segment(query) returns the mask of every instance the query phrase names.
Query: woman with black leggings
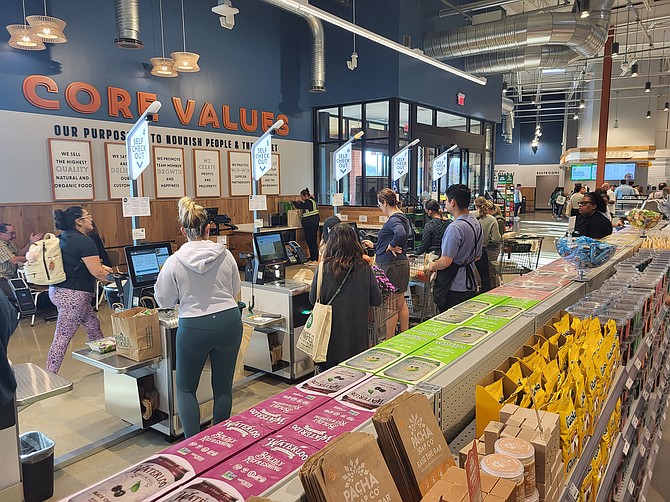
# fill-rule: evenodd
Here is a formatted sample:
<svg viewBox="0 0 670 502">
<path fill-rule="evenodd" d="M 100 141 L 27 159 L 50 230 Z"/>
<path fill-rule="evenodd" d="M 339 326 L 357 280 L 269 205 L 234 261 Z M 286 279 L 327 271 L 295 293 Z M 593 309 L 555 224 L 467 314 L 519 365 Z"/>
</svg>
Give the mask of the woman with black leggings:
<svg viewBox="0 0 670 502">
<path fill-rule="evenodd" d="M 304 230 L 305 238 L 310 254 L 310 261 L 314 262 L 318 261 L 319 255 L 317 240 L 318 231 L 320 219 L 318 205 L 315 199 L 310 193 L 308 187 L 300 192 L 301 198 L 294 201 L 295 207 L 303 210 L 302 219 L 302 225 Z"/>
<path fill-rule="evenodd" d="M 240 277 L 234 257 L 223 245 L 209 240 L 208 216 L 206 210 L 188 197 L 183 197 L 178 204 L 181 232 L 188 240 L 176 253 L 168 258 L 159 274 L 154 288 L 156 300 L 161 308 L 172 308 L 179 302 L 179 318 L 176 339 L 176 394 L 180 420 L 183 425 L 185 437 L 193 436 L 200 431 L 200 411 L 196 393 L 203 368 L 208 356 L 211 366 L 214 400 L 213 425 L 230 417 L 232 406 L 232 386 L 235 367 L 243 330 L 240 311 L 236 299 L 241 287 Z"/>
</svg>

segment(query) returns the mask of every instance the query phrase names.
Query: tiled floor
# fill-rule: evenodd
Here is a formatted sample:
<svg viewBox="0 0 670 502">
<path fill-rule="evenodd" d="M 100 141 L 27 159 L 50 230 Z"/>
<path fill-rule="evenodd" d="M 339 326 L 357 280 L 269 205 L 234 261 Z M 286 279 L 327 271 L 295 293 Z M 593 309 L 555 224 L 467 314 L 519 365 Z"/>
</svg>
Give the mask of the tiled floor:
<svg viewBox="0 0 670 502">
<path fill-rule="evenodd" d="M 75 383 L 71 392 L 36 403 L 19 412 L 20 431 L 41 430 L 56 442 L 56 457 L 104 437 L 127 426 L 125 422 L 105 412 L 104 407 L 102 371 L 67 357 L 59 374 Z M 164 448 L 167 444 L 164 436 L 152 430 L 148 430 L 138 435 L 55 472 L 55 488 L 53 500 L 58 500 L 126 467 Z M 22 320 L 9 345 L 9 356 L 14 363 L 31 362 L 44 367 L 55 324 L 38 318 L 34 328 L 30 327 L 29 319 Z M 517 231 L 545 237 L 539 264 L 557 259 L 553 239 L 564 235 L 567 227 L 567 220 L 555 221 L 546 212 L 522 215 Z M 286 382 L 267 376 L 234 390 L 234 413 L 240 412 L 287 387 Z M 670 500 L 670 478 L 664 475 L 666 459 L 670 457 L 670 438 L 663 438 L 650 491 L 646 500 L 656 502 Z M 103 307 L 99 314 L 105 333 L 111 333 L 108 308 Z M 71 348 L 84 347 L 85 335 L 81 329 L 72 341 Z"/>
</svg>

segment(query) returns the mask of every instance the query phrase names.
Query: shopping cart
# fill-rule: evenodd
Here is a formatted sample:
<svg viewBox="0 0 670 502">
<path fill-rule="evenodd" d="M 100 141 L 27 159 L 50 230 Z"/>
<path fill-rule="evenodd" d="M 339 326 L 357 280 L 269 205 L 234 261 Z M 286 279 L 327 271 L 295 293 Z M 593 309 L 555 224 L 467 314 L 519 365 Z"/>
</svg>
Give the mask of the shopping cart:
<svg viewBox="0 0 670 502">
<path fill-rule="evenodd" d="M 504 238 L 502 242 L 500 258 L 500 274 L 517 274 L 521 275 L 530 272 L 538 267 L 540 253 L 542 246 L 543 237 L 522 236 L 515 237 L 513 238 Z"/>
<path fill-rule="evenodd" d="M 430 254 L 415 256 L 408 256 L 410 268 L 410 281 L 409 288 L 405 295 L 411 319 L 417 319 L 421 322 L 437 313 L 432 294 L 434 281 L 436 274 L 425 274 L 424 272 L 428 265 L 437 258 L 434 254 Z"/>
<path fill-rule="evenodd" d="M 372 347 L 385 340 L 386 340 L 387 329 L 386 325 L 389 320 L 398 314 L 398 295 L 386 292 L 383 296 L 381 305 L 369 308 L 368 321 L 368 331 L 369 347 Z"/>
</svg>

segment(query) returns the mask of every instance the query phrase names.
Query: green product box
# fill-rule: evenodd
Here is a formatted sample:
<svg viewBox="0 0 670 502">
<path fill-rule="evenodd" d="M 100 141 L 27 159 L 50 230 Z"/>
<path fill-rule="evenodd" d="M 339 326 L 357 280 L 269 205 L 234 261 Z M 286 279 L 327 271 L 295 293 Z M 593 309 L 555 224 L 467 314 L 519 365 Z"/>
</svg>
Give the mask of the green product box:
<svg viewBox="0 0 670 502">
<path fill-rule="evenodd" d="M 490 293 L 483 293 L 473 298 L 469 301 L 475 301 L 487 303 L 491 306 L 496 305 L 510 299 L 510 296 L 492 294 Z"/>
<path fill-rule="evenodd" d="M 426 345 L 411 355 L 419 355 L 429 357 L 440 361 L 445 364 L 449 364 L 455 361 L 468 351 L 471 347 L 470 345 L 443 339 L 438 339 Z"/>
<path fill-rule="evenodd" d="M 538 300 L 519 298 L 511 298 L 511 297 L 500 303 L 502 305 L 519 307 L 527 311 L 535 306 L 540 302 Z"/>
<path fill-rule="evenodd" d="M 420 324 L 411 328 L 403 333 L 409 333 L 421 335 L 424 335 L 433 339 L 437 339 L 452 330 L 456 326 L 451 324 L 432 320 L 427 320 Z"/>
<path fill-rule="evenodd" d="M 411 354 L 400 360 L 388 366 L 375 375 L 413 385 L 427 380 L 447 365 L 436 358 L 415 354 Z"/>
<path fill-rule="evenodd" d="M 435 339 L 436 337 L 418 333 L 403 332 L 377 345 L 377 347 L 380 347 L 398 351 L 407 355 L 412 353 Z"/>
<path fill-rule="evenodd" d="M 388 366 L 404 358 L 409 352 L 400 351 L 382 347 L 378 345 L 352 357 L 339 365 L 371 373 L 379 371 Z"/>
<path fill-rule="evenodd" d="M 509 318 L 495 317 L 484 314 L 480 314 L 472 319 L 464 323 L 463 322 L 463 326 L 479 328 L 493 332 L 497 331 L 506 325 L 510 320 Z"/>
</svg>

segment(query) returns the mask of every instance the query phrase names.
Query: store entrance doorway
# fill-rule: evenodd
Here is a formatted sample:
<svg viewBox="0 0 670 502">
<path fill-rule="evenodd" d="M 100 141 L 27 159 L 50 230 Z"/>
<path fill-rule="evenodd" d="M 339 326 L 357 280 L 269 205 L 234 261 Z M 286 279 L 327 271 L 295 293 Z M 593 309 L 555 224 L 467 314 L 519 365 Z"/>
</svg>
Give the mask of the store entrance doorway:
<svg viewBox="0 0 670 502">
<path fill-rule="evenodd" d="M 551 195 L 556 187 L 559 186 L 559 175 L 536 175 L 536 182 L 535 205 L 535 210 L 552 210 L 548 203 Z"/>
</svg>

